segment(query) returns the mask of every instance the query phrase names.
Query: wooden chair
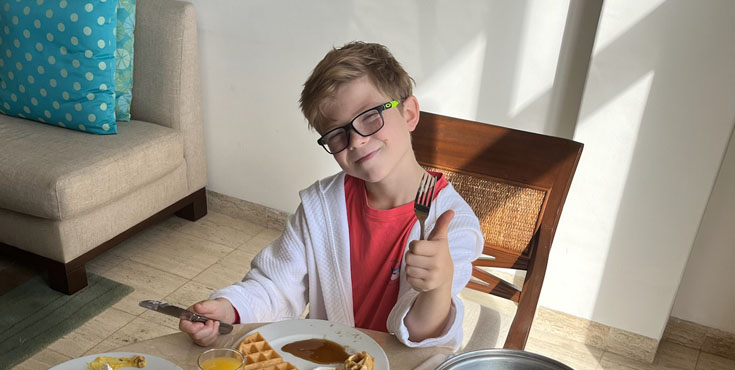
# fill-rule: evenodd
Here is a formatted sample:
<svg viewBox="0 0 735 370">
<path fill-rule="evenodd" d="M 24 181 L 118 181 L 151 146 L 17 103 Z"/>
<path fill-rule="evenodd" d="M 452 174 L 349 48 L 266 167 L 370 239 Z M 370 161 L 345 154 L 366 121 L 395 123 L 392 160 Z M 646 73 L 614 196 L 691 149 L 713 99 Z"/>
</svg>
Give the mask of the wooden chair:
<svg viewBox="0 0 735 370">
<path fill-rule="evenodd" d="M 419 163 L 426 168 L 443 173 L 474 210 L 480 221 L 485 240 L 483 255 L 473 265 L 473 277 L 467 287 L 517 302 L 517 309 L 504 345 L 505 349 L 524 349 L 535 313 L 555 232 L 570 185 L 584 146 L 575 141 L 428 113 L 422 111 L 419 123 L 412 135 L 413 148 Z M 487 271 L 486 267 L 508 268 L 527 271 L 521 290 Z"/>
</svg>

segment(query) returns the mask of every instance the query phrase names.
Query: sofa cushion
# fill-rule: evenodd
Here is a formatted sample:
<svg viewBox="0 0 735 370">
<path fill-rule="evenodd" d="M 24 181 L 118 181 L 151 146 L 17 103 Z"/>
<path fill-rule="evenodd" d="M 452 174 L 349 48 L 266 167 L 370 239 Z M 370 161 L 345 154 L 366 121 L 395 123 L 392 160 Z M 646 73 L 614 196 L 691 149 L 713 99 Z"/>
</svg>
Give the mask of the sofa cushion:
<svg viewBox="0 0 735 370">
<path fill-rule="evenodd" d="M 135 0 L 119 0 L 118 3 L 116 33 L 115 67 L 115 108 L 116 118 L 118 122 L 122 121 L 126 122 L 130 120 L 130 105 L 132 98 L 134 51 L 135 6 Z"/>
<path fill-rule="evenodd" d="M 119 128 L 118 135 L 91 135 L 47 125 L 40 125 L 27 120 L 0 115 L 0 144 L 3 154 L 0 158 L 0 208 L 55 220 L 69 219 L 123 196 L 171 172 L 183 162 L 183 140 L 179 131 L 151 123 L 133 120 Z"/>
<path fill-rule="evenodd" d="M 0 43 L 0 113 L 97 134 L 112 134 L 117 133 L 114 108 L 115 100 L 114 90 L 116 6 L 118 1 L 102 2 L 72 1 L 38 1 L 0 1 L 0 25 L 3 25 Z"/>
</svg>

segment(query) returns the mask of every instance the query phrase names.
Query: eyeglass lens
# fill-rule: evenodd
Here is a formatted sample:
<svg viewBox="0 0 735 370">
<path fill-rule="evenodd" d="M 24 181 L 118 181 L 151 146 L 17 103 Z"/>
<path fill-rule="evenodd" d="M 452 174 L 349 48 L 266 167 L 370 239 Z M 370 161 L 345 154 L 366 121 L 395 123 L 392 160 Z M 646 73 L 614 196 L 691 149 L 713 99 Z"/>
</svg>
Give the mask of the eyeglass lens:
<svg viewBox="0 0 735 370">
<path fill-rule="evenodd" d="M 367 137 L 373 135 L 381 129 L 384 123 L 382 115 L 379 109 L 377 108 L 365 112 L 354 119 L 351 124 L 341 128 L 343 129 L 333 131 L 324 138 L 323 142 L 328 152 L 333 154 L 343 150 L 349 145 L 349 132 L 350 128 L 354 129 L 360 136 Z"/>
</svg>

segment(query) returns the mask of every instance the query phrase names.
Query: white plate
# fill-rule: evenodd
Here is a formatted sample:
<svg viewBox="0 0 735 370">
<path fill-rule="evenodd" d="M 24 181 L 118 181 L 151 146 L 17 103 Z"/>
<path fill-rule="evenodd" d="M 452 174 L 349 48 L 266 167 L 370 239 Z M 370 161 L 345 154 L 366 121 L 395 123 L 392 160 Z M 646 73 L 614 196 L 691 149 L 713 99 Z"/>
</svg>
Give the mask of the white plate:
<svg viewBox="0 0 735 370">
<path fill-rule="evenodd" d="M 87 370 L 88 368 L 87 364 L 99 356 L 118 357 L 132 357 L 136 355 L 140 355 L 145 357 L 147 366 L 143 369 L 168 370 L 182 370 L 181 368 L 167 360 L 154 356 L 140 353 L 124 352 L 110 352 L 108 353 L 94 354 L 70 360 L 55 366 L 49 370 Z M 120 368 L 123 369 L 136 369 L 131 367 Z"/>
<path fill-rule="evenodd" d="M 301 370 L 311 370 L 319 366 L 330 366 L 328 365 L 321 365 L 296 357 L 280 349 L 285 345 L 297 341 L 315 338 L 330 340 L 344 346 L 349 354 L 366 351 L 375 358 L 374 369 L 389 370 L 389 362 L 384 351 L 371 337 L 357 329 L 334 322 L 322 320 L 306 319 L 298 319 L 276 322 L 262 326 L 249 332 L 235 342 L 235 347 L 246 337 L 256 332 L 260 333 L 283 358 Z"/>
</svg>

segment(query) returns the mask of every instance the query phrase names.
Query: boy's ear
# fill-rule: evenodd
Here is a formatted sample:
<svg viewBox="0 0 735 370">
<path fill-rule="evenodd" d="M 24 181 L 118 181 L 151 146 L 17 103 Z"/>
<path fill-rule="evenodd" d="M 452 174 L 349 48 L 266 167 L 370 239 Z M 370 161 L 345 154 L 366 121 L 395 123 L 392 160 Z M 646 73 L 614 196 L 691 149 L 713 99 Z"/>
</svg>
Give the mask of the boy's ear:
<svg viewBox="0 0 735 370">
<path fill-rule="evenodd" d="M 418 101 L 415 96 L 411 95 L 403 101 L 403 115 L 406 120 L 408 126 L 409 132 L 414 131 L 419 121 L 420 109 Z"/>
</svg>

